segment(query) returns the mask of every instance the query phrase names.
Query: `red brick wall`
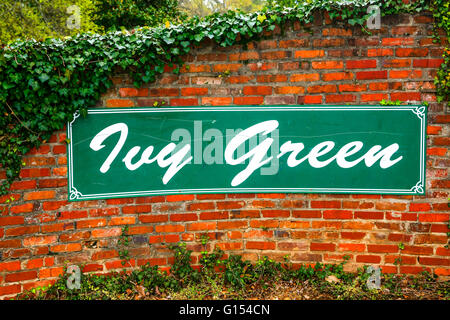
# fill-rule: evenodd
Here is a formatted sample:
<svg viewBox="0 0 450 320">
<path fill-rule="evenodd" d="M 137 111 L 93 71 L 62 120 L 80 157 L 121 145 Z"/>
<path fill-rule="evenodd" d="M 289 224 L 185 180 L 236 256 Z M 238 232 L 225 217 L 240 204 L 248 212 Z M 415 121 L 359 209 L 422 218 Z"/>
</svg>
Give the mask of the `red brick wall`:
<svg viewBox="0 0 450 320">
<path fill-rule="evenodd" d="M 24 159 L 26 164 L 21 173 L 22 180 L 14 183 L 11 191 L 14 201 L 6 203 L 7 196 L 0 198 L 0 296 L 6 297 L 32 287 L 50 284 L 62 272 L 64 263 L 84 263 L 86 271 L 106 272 L 122 268 L 117 248 L 117 242 L 123 225 L 127 224 L 132 238 L 130 249 L 131 262 L 126 267 L 137 267 L 147 262 L 165 267 L 169 266 L 172 258 L 166 244 L 182 241 L 188 242 L 196 260 L 200 250 L 196 237 L 206 233 L 211 237 L 210 248 L 216 245 L 230 253 L 241 254 L 247 259 L 254 260 L 265 255 L 279 260 L 288 253 L 294 263 L 339 263 L 344 255 L 350 255 L 348 270 L 367 264 L 382 265 L 383 272 L 418 273 L 424 268 L 442 276 L 450 275 L 450 250 L 444 247 L 447 243 L 447 222 L 450 218 L 448 202 L 450 183 L 448 172 L 450 161 L 448 157 L 450 118 L 444 104 L 435 103 L 433 77 L 441 62 L 442 46 L 431 43 L 432 19 L 426 16 L 398 16 L 383 19 L 382 29 L 369 36 L 353 27 L 327 23 L 326 19 L 312 27 L 312 35 L 299 29 L 297 24 L 288 27 L 285 34 L 276 34 L 273 38 L 249 44 L 247 49 L 238 46 L 224 49 L 205 43 L 186 57 L 186 65 L 178 76 L 168 71 L 155 83 L 135 90 L 126 75 L 114 77 L 115 87 L 102 97 L 99 106 L 113 107 L 150 106 L 156 101 L 172 106 L 197 105 L 306 104 L 373 104 L 383 99 L 430 103 L 427 145 L 427 196 L 411 196 L 287 194 L 174 195 L 67 203 L 66 157 L 65 134 L 62 130 L 39 149 L 29 153 Z M 394 262 L 400 255 L 403 262 L 399 265 Z M 400 251 L 398 244 L 404 242 L 404 249 Z"/>
</svg>

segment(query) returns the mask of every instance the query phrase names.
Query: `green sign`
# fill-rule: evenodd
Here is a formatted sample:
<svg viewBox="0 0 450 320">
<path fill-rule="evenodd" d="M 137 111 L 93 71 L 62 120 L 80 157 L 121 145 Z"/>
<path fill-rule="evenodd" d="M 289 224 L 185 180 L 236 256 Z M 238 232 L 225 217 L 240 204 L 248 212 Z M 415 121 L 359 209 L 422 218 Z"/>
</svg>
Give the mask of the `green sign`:
<svg viewBox="0 0 450 320">
<path fill-rule="evenodd" d="M 424 106 L 243 106 L 223 107 L 178 107 L 154 108 L 90 109 L 86 118 L 75 114 L 72 122 L 68 124 L 68 137 L 70 141 L 68 153 L 69 200 L 79 200 L 173 194 L 212 193 L 256 193 L 260 192 L 305 193 L 416 194 L 425 194 L 426 110 Z"/>
</svg>

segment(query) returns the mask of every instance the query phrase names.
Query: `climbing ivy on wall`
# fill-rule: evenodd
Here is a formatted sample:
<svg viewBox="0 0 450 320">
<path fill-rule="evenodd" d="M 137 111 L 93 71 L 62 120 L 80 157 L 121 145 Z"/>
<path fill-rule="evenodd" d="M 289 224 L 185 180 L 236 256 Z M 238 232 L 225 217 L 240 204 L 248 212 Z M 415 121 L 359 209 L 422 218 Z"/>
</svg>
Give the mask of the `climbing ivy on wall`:
<svg viewBox="0 0 450 320">
<path fill-rule="evenodd" d="M 445 32 L 444 36 L 449 42 L 450 38 L 450 0 L 434 0 L 431 8 L 435 21 L 435 31 L 434 35 L 436 43 L 440 41 L 440 36 L 437 30 L 442 30 Z M 444 56 L 443 54 L 444 61 L 439 70 L 436 77 L 435 82 L 437 89 L 437 97 L 439 102 L 448 101 L 450 97 L 450 49 L 448 46 L 444 51 Z"/>
<path fill-rule="evenodd" d="M 443 5 L 448 5 L 448 0 L 419 0 L 406 4 L 401 0 L 352 0 L 346 1 L 324 0 L 298 2 L 294 7 L 287 8 L 277 4 L 264 8 L 261 12 L 247 13 L 230 11 L 223 14 L 215 14 L 202 19 L 195 17 L 179 25 L 163 25 L 153 28 L 141 28 L 133 31 L 111 32 L 104 35 L 94 34 L 84 34 L 64 39 L 55 39 L 18 41 L 4 48 L 0 55 L 0 164 L 6 171 L 6 179 L 0 187 L 0 194 L 7 194 L 10 185 L 19 175 L 22 164 L 22 155 L 46 142 L 54 131 L 61 130 L 66 123 L 72 120 L 74 112 L 78 110 L 85 115 L 87 108 L 95 106 L 103 92 L 112 86 L 111 77 L 118 69 L 125 70 L 130 74 L 136 86 L 155 81 L 158 75 L 163 73 L 165 64 L 177 66 L 173 72 L 179 72 L 183 56 L 191 50 L 191 45 L 200 44 L 204 39 L 209 39 L 224 47 L 260 39 L 266 31 L 274 30 L 276 25 L 283 26 L 286 22 L 299 21 L 304 25 L 313 22 L 313 13 L 319 10 L 327 11 L 332 19 L 340 18 L 350 24 L 363 26 L 369 16 L 367 9 L 368 5 L 379 5 L 383 14 L 413 13 L 433 9 L 435 17 L 442 20 L 438 26 L 448 28 L 448 12 L 444 12 Z M 441 96 L 448 96 L 449 89 L 448 80 L 449 57 L 447 52 L 446 66 L 440 70 L 438 89 Z"/>
</svg>

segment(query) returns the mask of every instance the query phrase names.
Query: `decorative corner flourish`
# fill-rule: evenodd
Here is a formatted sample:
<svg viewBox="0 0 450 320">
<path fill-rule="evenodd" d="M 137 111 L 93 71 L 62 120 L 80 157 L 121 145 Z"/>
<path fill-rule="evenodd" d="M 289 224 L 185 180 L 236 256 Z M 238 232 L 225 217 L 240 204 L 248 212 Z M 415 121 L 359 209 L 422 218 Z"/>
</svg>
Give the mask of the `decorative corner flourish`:
<svg viewBox="0 0 450 320">
<path fill-rule="evenodd" d="M 423 183 L 422 181 L 418 181 L 416 185 L 411 188 L 410 191 L 421 194 L 425 193 L 424 192 Z"/>
<path fill-rule="evenodd" d="M 83 196 L 81 192 L 79 192 L 76 188 L 72 186 L 71 189 L 69 197 L 70 200 L 74 200 L 79 199 Z"/>
<path fill-rule="evenodd" d="M 426 107 L 424 106 L 417 106 L 411 111 L 415 114 L 416 114 L 419 119 L 424 119 L 425 117 L 425 113 Z"/>
<path fill-rule="evenodd" d="M 77 110 L 73 115 L 73 120 L 69 123 L 70 125 L 71 126 L 80 115 L 79 111 Z"/>
</svg>

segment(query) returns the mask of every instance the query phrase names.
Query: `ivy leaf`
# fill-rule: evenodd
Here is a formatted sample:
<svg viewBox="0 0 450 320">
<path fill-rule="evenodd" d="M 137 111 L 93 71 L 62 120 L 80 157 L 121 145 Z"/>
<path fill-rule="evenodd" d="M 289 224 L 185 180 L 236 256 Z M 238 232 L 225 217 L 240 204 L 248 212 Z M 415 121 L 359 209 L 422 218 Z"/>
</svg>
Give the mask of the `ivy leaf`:
<svg viewBox="0 0 450 320">
<path fill-rule="evenodd" d="M 166 42 L 168 44 L 172 44 L 176 41 L 175 40 L 174 38 L 165 37 L 163 38 L 164 42 Z"/>
<path fill-rule="evenodd" d="M 267 18 L 265 14 L 261 14 L 263 15 L 258 15 L 257 20 L 261 23 L 263 23 Z"/>
<path fill-rule="evenodd" d="M 190 43 L 189 41 L 182 41 L 180 44 L 184 47 L 186 48 L 187 47 L 191 44 Z"/>
<path fill-rule="evenodd" d="M 203 34 L 196 34 L 195 33 L 194 38 L 197 42 L 199 42 L 203 40 Z"/>
<path fill-rule="evenodd" d="M 45 82 L 49 80 L 50 78 L 47 74 L 43 73 L 38 77 L 41 82 Z"/>
</svg>

